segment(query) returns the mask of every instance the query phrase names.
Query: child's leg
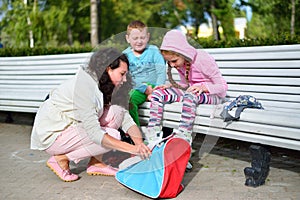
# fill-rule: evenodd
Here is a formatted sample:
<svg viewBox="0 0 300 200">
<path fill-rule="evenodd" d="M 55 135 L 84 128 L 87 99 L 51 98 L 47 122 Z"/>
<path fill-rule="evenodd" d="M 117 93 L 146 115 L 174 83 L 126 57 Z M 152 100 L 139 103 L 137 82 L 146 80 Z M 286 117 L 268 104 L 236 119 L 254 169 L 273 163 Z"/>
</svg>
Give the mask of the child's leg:
<svg viewBox="0 0 300 200">
<path fill-rule="evenodd" d="M 150 112 L 150 116 L 148 126 L 149 128 L 162 125 L 161 124 L 162 117 L 163 113 L 163 107 L 165 103 L 179 102 L 182 100 L 183 94 L 184 94 L 182 90 L 175 88 L 171 87 L 173 88 L 161 89 L 156 89 L 152 94 L 151 99 Z"/>
<path fill-rule="evenodd" d="M 137 125 L 138 126 L 140 126 L 140 124 L 138 112 L 138 106 L 145 102 L 147 97 L 146 95 L 136 90 L 132 90 L 130 93 L 130 105 L 129 112 L 131 116 Z"/>
<path fill-rule="evenodd" d="M 158 141 L 162 138 L 163 134 L 160 125 L 161 127 L 161 122 L 163 111 L 163 105 L 166 103 L 170 103 L 178 101 L 181 101 L 182 97 L 183 91 L 180 90 L 175 88 L 169 88 L 167 89 L 158 89 L 153 92 L 151 97 L 150 116 L 149 122 L 148 124 L 148 128 L 142 127 L 142 130 L 145 135 L 147 141 L 150 145 Z"/>
<path fill-rule="evenodd" d="M 200 94 L 202 95 L 197 95 L 190 93 L 186 93 L 184 94 L 182 112 L 180 123 L 179 126 L 179 133 L 177 134 L 183 134 L 183 135 L 191 144 L 192 140 L 192 129 L 196 114 L 196 109 L 197 105 L 202 104 L 218 104 L 221 102 L 221 98 L 215 95 L 209 95 L 205 93 Z"/>
<path fill-rule="evenodd" d="M 197 104 L 196 99 L 196 95 L 195 95 L 191 93 L 186 93 L 184 96 L 183 101 L 182 112 L 180 121 L 179 126 L 179 130 L 182 132 L 192 133 L 192 126 L 195 118 L 196 112 L 196 108 Z"/>
</svg>

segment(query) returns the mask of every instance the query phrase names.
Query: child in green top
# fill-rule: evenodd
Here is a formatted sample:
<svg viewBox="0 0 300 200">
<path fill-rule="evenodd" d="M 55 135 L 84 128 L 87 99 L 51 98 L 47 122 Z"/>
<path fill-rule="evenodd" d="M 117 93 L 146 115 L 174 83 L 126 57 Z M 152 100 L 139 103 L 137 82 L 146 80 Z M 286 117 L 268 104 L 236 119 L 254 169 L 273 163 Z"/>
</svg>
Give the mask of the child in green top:
<svg viewBox="0 0 300 200">
<path fill-rule="evenodd" d="M 132 76 L 135 85 L 133 89 L 130 93 L 130 107 L 129 111 L 136 124 L 140 127 L 140 123 L 138 115 L 138 106 L 140 105 L 149 99 L 155 87 L 161 85 L 165 84 L 166 78 L 166 63 L 157 46 L 148 44 L 150 36 L 147 27 L 143 22 L 137 20 L 131 22 L 127 27 L 126 41 L 131 45 L 126 49 L 122 52 L 128 57 L 129 63 L 129 70 Z"/>
</svg>

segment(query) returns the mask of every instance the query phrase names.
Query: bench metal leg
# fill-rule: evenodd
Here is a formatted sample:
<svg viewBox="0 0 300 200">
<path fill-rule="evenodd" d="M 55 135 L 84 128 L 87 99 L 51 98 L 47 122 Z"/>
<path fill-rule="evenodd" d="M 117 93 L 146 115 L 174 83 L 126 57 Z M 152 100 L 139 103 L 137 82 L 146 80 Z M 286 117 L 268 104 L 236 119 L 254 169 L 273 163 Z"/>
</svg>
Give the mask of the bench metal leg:
<svg viewBox="0 0 300 200">
<path fill-rule="evenodd" d="M 173 128 L 166 127 L 162 127 L 163 134 L 163 138 L 167 137 L 173 133 Z"/>
<path fill-rule="evenodd" d="M 245 185 L 247 186 L 256 187 L 264 184 L 269 172 L 270 161 L 271 159 L 271 154 L 268 149 L 262 146 L 256 145 L 251 145 L 249 149 L 252 157 L 251 167 L 247 167 L 244 169 L 244 173 L 246 177 L 246 180 Z"/>
<path fill-rule="evenodd" d="M 7 117 L 6 115 L 5 123 L 13 123 L 14 122 L 11 112 L 7 112 Z"/>
</svg>

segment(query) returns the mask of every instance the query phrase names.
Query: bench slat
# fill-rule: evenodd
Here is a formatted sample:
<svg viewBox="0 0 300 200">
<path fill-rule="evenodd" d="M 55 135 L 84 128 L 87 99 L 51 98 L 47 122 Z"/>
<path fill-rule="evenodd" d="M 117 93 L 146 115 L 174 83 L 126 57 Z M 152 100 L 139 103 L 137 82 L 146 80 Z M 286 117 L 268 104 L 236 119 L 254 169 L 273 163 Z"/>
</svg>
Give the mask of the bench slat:
<svg viewBox="0 0 300 200">
<path fill-rule="evenodd" d="M 238 60 L 236 61 L 245 60 L 266 60 L 264 61 L 271 60 L 299 60 L 299 51 L 295 51 L 295 52 L 290 51 L 288 52 L 283 52 L 285 53 L 279 52 L 270 52 L 258 53 L 256 54 L 252 52 L 250 53 L 239 53 L 241 52 L 236 53 L 232 53 L 224 55 L 222 54 L 212 54 L 212 55 L 215 59 L 219 61 L 222 60 L 222 61 L 229 60 Z"/>
<path fill-rule="evenodd" d="M 228 89 L 230 90 L 228 91 L 243 92 L 251 92 L 270 93 L 276 93 L 287 94 L 291 94 L 300 95 L 300 89 L 299 87 L 287 86 L 274 86 L 270 85 L 266 86 L 254 85 L 247 85 L 233 84 L 229 84 Z"/>
<path fill-rule="evenodd" d="M 236 76 L 226 76 L 225 78 L 228 83 L 248 84 L 259 85 L 276 85 L 281 86 L 279 85 L 292 86 L 300 86 L 300 83 L 299 78 L 280 78 L 274 77 L 276 78 L 270 77 L 244 77 L 242 80 L 240 77 Z"/>
<path fill-rule="evenodd" d="M 26 85 L 24 86 L 23 84 L 19 85 L 8 85 L 0 84 L 0 91 L 8 90 L 12 91 L 10 90 L 27 90 L 25 89 L 32 90 L 37 90 L 39 89 L 44 90 L 48 89 L 46 90 L 54 89 L 52 88 L 57 87 L 57 85 L 49 85 L 51 84 L 45 85 L 35 85 L 37 84 L 31 85 Z"/>
<path fill-rule="evenodd" d="M 88 61 L 88 58 L 93 54 L 89 53 L 76 53 L 72 54 L 66 54 L 48 55 L 44 55 L 30 56 L 12 57 L 2 57 L 1 60 L 1 64 L 3 61 L 3 63 L 7 62 L 8 63 L 12 63 L 21 62 L 19 63 L 25 62 L 29 62 L 44 61 L 44 62 L 41 63 L 45 63 L 45 61 L 50 61 L 48 62 L 62 61 L 57 64 L 62 63 L 63 63 L 64 60 L 72 61 L 77 59 L 81 61 Z"/>
<path fill-rule="evenodd" d="M 232 97 L 236 97 L 240 95 L 251 95 L 257 98 L 257 99 L 262 101 L 265 100 L 275 101 L 290 102 L 300 103 L 300 100 L 298 95 L 282 94 L 263 93 L 251 92 L 233 92 L 229 91 L 228 93 L 227 91 L 228 96 Z"/>
<path fill-rule="evenodd" d="M 7 85 L 30 85 L 34 84 L 43 85 L 58 85 L 65 81 L 67 79 L 62 78 L 61 79 L 57 79 L 51 80 L 53 79 L 34 80 L 35 81 L 28 79 L 30 80 L 0 80 L 0 84 Z"/>
<path fill-rule="evenodd" d="M 216 62 L 221 70 L 229 68 L 236 69 L 240 69 L 240 71 L 243 71 L 243 69 L 258 69 L 256 68 L 263 69 L 280 69 L 284 68 L 295 69 L 299 69 L 299 60 L 283 60 L 285 61 L 279 60 L 280 61 L 276 60 L 277 61 L 271 60 L 266 62 L 264 61 L 249 61 L 251 60 L 245 61 L 219 61 L 217 60 Z"/>
<path fill-rule="evenodd" d="M 35 77 L 31 79 L 37 79 L 43 77 L 41 76 L 45 76 L 45 78 L 49 78 L 49 76 L 57 76 L 59 77 L 63 75 L 69 75 L 73 76 L 76 72 L 77 71 L 76 69 L 71 71 L 69 70 L 59 69 L 61 70 L 56 70 L 38 71 L 21 71 L 11 72 L 13 71 L 2 73 L 1 76 L 4 79 L 27 79 L 33 77 Z"/>
<path fill-rule="evenodd" d="M 0 90 L 1 91 L 0 95 L 0 99 L 5 100 L 16 100 L 20 99 L 25 100 L 31 101 L 29 100 L 36 101 L 40 101 L 44 99 L 48 95 L 51 90 L 26 90 L 18 92 L 12 91 L 11 92 L 7 91 Z"/>
<path fill-rule="evenodd" d="M 267 46 L 260 46 L 254 47 L 256 46 L 248 47 L 240 47 L 222 48 L 209 48 L 205 49 L 205 50 L 214 55 L 215 54 L 235 53 L 238 52 L 243 53 L 247 53 L 251 52 L 254 53 L 273 52 L 279 52 L 284 53 L 282 52 L 296 51 L 300 52 L 300 44 L 292 44 L 290 45 L 285 45 Z"/>
<path fill-rule="evenodd" d="M 58 79 L 66 80 L 74 76 L 73 74 L 70 75 L 66 74 L 62 74 L 56 75 L 54 74 L 53 76 L 50 74 L 46 75 L 27 75 L 21 76 L 23 75 L 8 76 L 2 75 L 0 76 L 1 80 L 32 80 L 38 80 L 43 79 L 43 80 L 47 79 L 48 80 Z"/>
<path fill-rule="evenodd" d="M 66 73 L 71 73 L 75 74 L 78 69 L 81 66 L 77 65 L 64 65 L 56 66 L 58 65 L 52 66 L 32 66 L 32 65 L 27 67 L 27 66 L 9 67 L 0 67 L 0 70 L 1 74 L 13 74 L 11 75 L 20 74 L 33 74 L 43 72 L 41 73 L 48 74 L 46 73 L 50 74 L 56 71 L 59 73 L 63 73 L 68 72 Z"/>
<path fill-rule="evenodd" d="M 223 129 L 226 127 L 226 129 L 235 130 L 246 130 L 250 133 L 255 133 L 261 135 L 266 135 L 279 137 L 293 139 L 300 140 L 300 135 L 298 129 L 298 127 L 294 128 L 278 126 L 276 126 L 268 124 L 261 124 L 249 122 L 242 119 L 233 123 L 227 125 L 227 123 L 222 121 L 224 120 L 219 118 L 215 118 L 211 119 L 203 116 L 197 115 L 194 122 L 195 125 L 198 125 L 210 127 L 214 127 L 218 128 Z M 165 112 L 163 118 L 164 116 L 164 120 L 172 121 L 177 122 L 177 127 L 178 129 L 179 120 L 173 120 L 176 119 L 180 119 L 180 113 L 169 112 Z M 282 134 L 284 132 L 289 134 L 284 135 Z M 143 118 L 148 120 L 148 116 Z"/>
<path fill-rule="evenodd" d="M 282 69 L 222 69 L 221 71 L 222 75 L 227 76 L 247 76 L 266 77 L 295 77 L 299 78 L 300 76 L 300 69 L 288 69 L 290 70 Z"/>
<path fill-rule="evenodd" d="M 79 66 L 85 65 L 87 63 L 82 59 L 84 58 L 75 58 L 77 59 L 73 59 L 55 60 L 48 60 L 44 59 L 32 61 L 21 60 L 15 61 L 4 61 L 1 59 L 0 65 L 0 69 L 8 69 L 9 67 L 13 69 L 16 68 L 34 67 L 39 68 L 46 68 L 44 67 L 50 68 L 52 65 L 52 67 L 56 67 L 60 65 L 65 66 L 70 66 L 74 65 Z"/>
<path fill-rule="evenodd" d="M 16 106 L 6 106 L 6 105 L 4 106 L 0 104 L 0 110 L 3 111 L 7 111 L 12 112 L 10 111 L 19 112 L 31 113 L 35 113 L 39 110 L 38 109 L 37 107 L 30 107 L 18 106 L 20 107 Z"/>
<path fill-rule="evenodd" d="M 0 100 L 0 105 L 13 106 L 22 107 L 26 107 L 39 108 L 39 107 L 43 101 L 41 100 L 30 101 L 22 100 Z"/>
</svg>

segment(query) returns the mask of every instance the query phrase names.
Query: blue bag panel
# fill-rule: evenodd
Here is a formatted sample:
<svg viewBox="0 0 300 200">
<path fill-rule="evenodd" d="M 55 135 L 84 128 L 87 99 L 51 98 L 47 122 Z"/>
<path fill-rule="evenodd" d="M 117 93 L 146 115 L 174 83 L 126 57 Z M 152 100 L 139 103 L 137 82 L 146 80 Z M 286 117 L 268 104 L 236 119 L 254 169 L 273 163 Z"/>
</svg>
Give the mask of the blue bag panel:
<svg viewBox="0 0 300 200">
<path fill-rule="evenodd" d="M 153 198 L 158 198 L 161 191 L 163 182 L 164 174 L 164 155 L 163 153 L 165 145 L 164 143 L 163 145 L 159 147 L 157 146 L 153 149 L 152 154 L 149 160 L 143 160 L 129 167 L 122 170 L 118 171 L 115 177 L 120 183 L 129 188 L 146 196 Z"/>
</svg>

